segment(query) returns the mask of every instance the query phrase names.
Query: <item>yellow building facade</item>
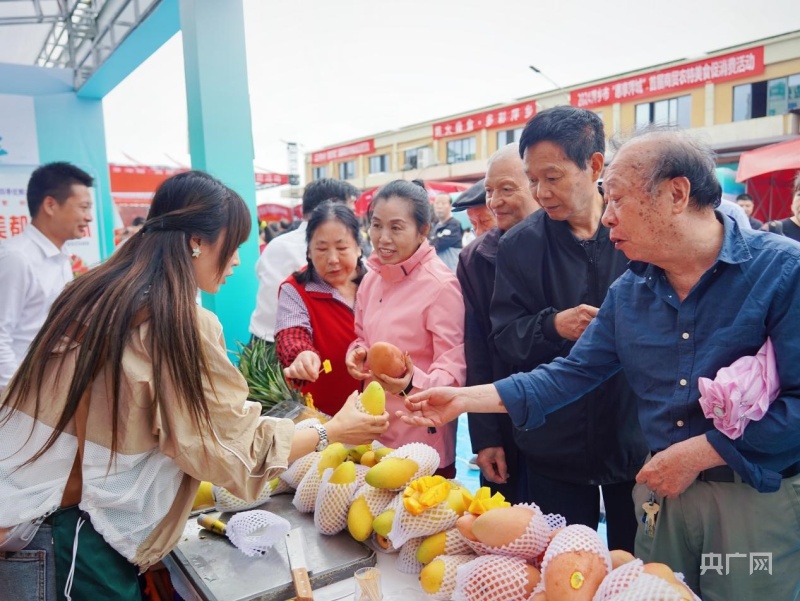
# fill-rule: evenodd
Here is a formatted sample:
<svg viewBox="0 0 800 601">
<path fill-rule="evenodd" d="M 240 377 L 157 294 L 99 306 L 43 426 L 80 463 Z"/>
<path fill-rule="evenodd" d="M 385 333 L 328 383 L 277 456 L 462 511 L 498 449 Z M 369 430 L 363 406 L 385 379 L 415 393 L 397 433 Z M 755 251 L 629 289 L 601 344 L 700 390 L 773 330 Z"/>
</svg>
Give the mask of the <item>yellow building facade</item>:
<svg viewBox="0 0 800 601">
<path fill-rule="evenodd" d="M 362 189 L 379 186 L 395 179 L 470 182 L 483 178 L 488 157 L 501 146 L 518 140 L 522 128 L 533 114 L 556 105 L 571 104 L 592 110 L 602 117 L 608 135 L 628 133 L 648 123 L 676 125 L 696 132 L 716 150 L 721 164 L 737 162 L 740 152 L 800 136 L 800 30 L 709 53 L 701 59 L 675 61 L 527 97 L 510 104 L 496 105 L 359 138 L 309 153 L 305 157 L 306 182 L 328 176 L 346 180 Z"/>
</svg>

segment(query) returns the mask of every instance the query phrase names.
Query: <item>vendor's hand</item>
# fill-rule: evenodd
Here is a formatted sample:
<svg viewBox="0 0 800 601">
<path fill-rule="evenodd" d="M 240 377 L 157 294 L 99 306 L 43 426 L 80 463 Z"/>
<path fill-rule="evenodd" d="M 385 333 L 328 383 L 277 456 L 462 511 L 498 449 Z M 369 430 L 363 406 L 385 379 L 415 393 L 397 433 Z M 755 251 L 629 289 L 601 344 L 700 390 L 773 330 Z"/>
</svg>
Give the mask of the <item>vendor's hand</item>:
<svg viewBox="0 0 800 601">
<path fill-rule="evenodd" d="M 394 378 L 387 375 L 381 375 L 373 374 L 376 380 L 380 382 L 386 392 L 397 395 L 404 391 L 408 387 L 412 380 L 414 371 L 414 366 L 410 356 L 407 352 L 405 355 L 405 360 L 406 370 L 404 375 L 399 378 Z"/>
<path fill-rule="evenodd" d="M 572 341 L 576 341 L 585 330 L 600 310 L 596 307 L 586 304 L 582 304 L 557 313 L 554 318 L 554 326 L 558 334 L 563 338 Z"/>
<path fill-rule="evenodd" d="M 307 350 L 299 353 L 293 362 L 288 367 L 284 368 L 283 372 L 286 379 L 295 379 L 313 382 L 317 381 L 322 366 L 320 357 L 315 351 Z"/>
<path fill-rule="evenodd" d="M 703 434 L 672 445 L 663 451 L 658 453 L 644 465 L 636 477 L 637 482 L 645 485 L 659 496 L 671 498 L 676 497 L 686 490 L 696 479 L 700 471 L 713 467 L 725 464 L 722 459 L 711 446 Z"/>
<path fill-rule="evenodd" d="M 370 371 L 366 369 L 365 365 L 367 354 L 367 349 L 356 345 L 348 354 L 345 362 L 349 375 L 357 380 L 364 380 L 368 378 L 372 375 Z"/>
<path fill-rule="evenodd" d="M 325 426 L 331 442 L 338 442 L 355 445 L 370 443 L 381 436 L 389 428 L 389 414 L 385 412 L 379 416 L 372 415 L 358 410 L 355 405 L 358 397 L 358 392 L 354 391 L 348 398 L 343 406 Z"/>
<path fill-rule="evenodd" d="M 505 455 L 503 447 L 489 447 L 480 450 L 477 454 L 477 463 L 484 477 L 491 482 L 502 484 L 507 482 L 508 475 Z"/>
</svg>

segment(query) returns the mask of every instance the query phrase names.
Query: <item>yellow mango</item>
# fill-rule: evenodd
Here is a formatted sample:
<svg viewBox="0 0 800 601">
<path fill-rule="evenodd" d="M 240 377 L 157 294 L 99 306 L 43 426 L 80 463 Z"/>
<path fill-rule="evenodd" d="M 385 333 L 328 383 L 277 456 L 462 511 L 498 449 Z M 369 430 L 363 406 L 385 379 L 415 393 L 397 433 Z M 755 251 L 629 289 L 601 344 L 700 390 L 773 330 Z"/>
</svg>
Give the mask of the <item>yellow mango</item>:
<svg viewBox="0 0 800 601">
<path fill-rule="evenodd" d="M 199 487 L 194 501 L 192 506 L 192 510 L 205 509 L 210 508 L 215 506 L 215 501 L 212 489 L 213 487 L 212 482 L 202 481 Z"/>
<path fill-rule="evenodd" d="M 364 445 L 359 445 L 352 448 L 348 451 L 348 456 L 352 461 L 360 463 L 362 457 L 364 453 L 371 450 L 371 444 L 362 444 Z"/>
<path fill-rule="evenodd" d="M 393 509 L 389 510 L 385 511 L 375 518 L 372 525 L 373 531 L 386 538 L 391 530 L 396 511 Z"/>
<path fill-rule="evenodd" d="M 386 400 L 384 390 L 380 383 L 376 381 L 372 381 L 367 386 L 361 396 L 360 400 L 362 405 L 368 414 L 380 416 L 384 413 Z"/>
<path fill-rule="evenodd" d="M 451 510 L 460 516 L 466 511 L 472 499 L 469 490 L 459 486 L 452 489 L 449 494 L 446 501 Z"/>
<path fill-rule="evenodd" d="M 441 587 L 445 574 L 445 562 L 441 559 L 437 559 L 427 564 L 421 571 L 419 577 L 420 584 L 423 590 L 429 594 L 436 594 Z"/>
<path fill-rule="evenodd" d="M 367 540 L 372 532 L 373 517 L 370 511 L 367 503 L 363 496 L 360 496 L 353 501 L 348 510 L 347 524 L 348 530 L 354 539 L 361 542 Z"/>
<path fill-rule="evenodd" d="M 375 456 L 377 461 L 381 461 L 388 455 L 394 451 L 395 449 L 388 447 L 383 447 L 375 450 Z"/>
<path fill-rule="evenodd" d="M 412 478 L 419 468 L 417 462 L 407 458 L 386 458 L 376 465 L 370 468 L 365 477 L 367 483 L 375 488 L 388 489 L 400 489 L 404 487 L 408 481 Z"/>
<path fill-rule="evenodd" d="M 375 456 L 375 452 L 371 450 L 368 450 L 361 455 L 360 461 L 361 465 L 367 466 L 368 467 L 372 467 L 374 466 L 379 462 Z"/>
<path fill-rule="evenodd" d="M 350 484 L 356 480 L 356 468 L 354 463 L 350 461 L 345 461 L 338 466 L 333 472 L 328 482 L 332 484 Z"/>
<path fill-rule="evenodd" d="M 428 537 L 422 542 L 417 550 L 416 557 L 417 561 L 423 564 L 428 564 L 436 557 L 445 553 L 445 548 L 447 532 L 443 531 Z"/>
<path fill-rule="evenodd" d="M 348 449 L 341 443 L 336 442 L 329 445 L 326 449 L 321 452 L 318 465 L 318 471 L 320 476 L 323 474 L 324 470 L 330 467 L 336 468 L 343 462 L 344 462 L 348 455 Z"/>
</svg>

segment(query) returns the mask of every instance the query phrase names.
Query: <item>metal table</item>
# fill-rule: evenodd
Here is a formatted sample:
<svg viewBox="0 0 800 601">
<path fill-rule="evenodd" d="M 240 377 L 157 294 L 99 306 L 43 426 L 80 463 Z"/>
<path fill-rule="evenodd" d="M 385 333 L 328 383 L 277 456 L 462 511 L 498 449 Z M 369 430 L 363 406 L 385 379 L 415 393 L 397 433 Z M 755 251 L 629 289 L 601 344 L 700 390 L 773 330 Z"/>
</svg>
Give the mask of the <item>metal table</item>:
<svg viewBox="0 0 800 601">
<path fill-rule="evenodd" d="M 187 521 L 181 541 L 165 561 L 175 579 L 176 572 L 183 576 L 182 580 L 192 588 L 197 598 L 207 601 L 281 601 L 294 597 L 294 593 L 285 545 L 278 543 L 261 557 L 248 557 L 233 546 L 226 538 L 201 529 L 194 516 Z M 280 495 L 272 498 L 260 508 L 275 513 L 288 520 L 293 528 L 302 527 L 305 540 L 305 552 L 312 588 L 316 589 L 351 577 L 354 571 L 361 567 L 376 565 L 375 551 L 352 539 L 346 531 L 330 537 L 320 534 L 314 526 L 313 514 L 300 514 L 292 504 L 292 495 Z M 217 514 L 222 521 L 227 521 L 229 514 Z"/>
</svg>

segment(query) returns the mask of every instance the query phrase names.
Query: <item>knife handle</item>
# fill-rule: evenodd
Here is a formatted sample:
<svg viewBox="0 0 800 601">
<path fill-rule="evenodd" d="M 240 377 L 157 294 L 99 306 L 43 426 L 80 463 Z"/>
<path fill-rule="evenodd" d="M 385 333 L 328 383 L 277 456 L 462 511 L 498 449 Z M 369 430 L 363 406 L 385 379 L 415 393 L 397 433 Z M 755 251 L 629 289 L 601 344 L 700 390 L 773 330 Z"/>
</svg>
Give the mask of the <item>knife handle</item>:
<svg viewBox="0 0 800 601">
<path fill-rule="evenodd" d="M 296 594 L 296 601 L 313 601 L 313 594 L 309 578 L 308 571 L 304 568 L 296 568 L 291 571 Z"/>
</svg>

